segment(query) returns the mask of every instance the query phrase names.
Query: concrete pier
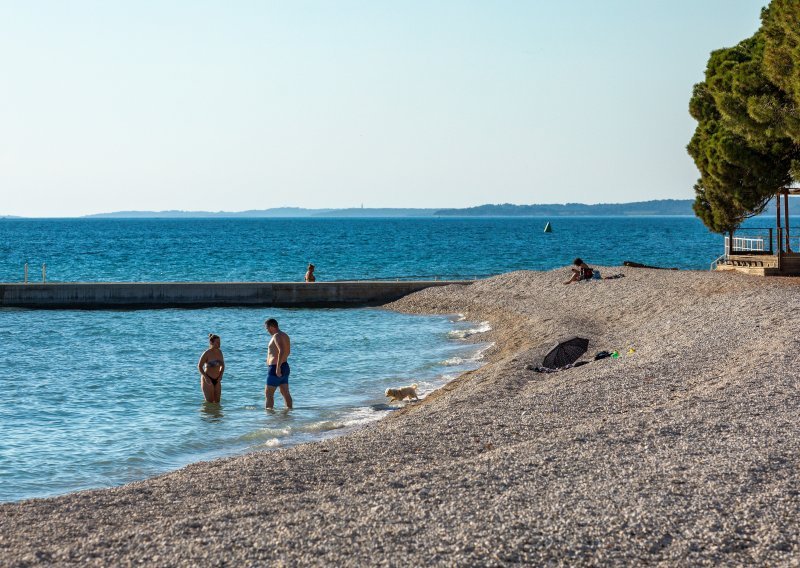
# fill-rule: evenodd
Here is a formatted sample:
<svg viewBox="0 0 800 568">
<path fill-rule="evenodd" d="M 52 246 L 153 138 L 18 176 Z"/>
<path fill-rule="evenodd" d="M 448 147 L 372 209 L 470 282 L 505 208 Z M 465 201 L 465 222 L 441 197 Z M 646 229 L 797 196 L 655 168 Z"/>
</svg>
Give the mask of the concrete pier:
<svg viewBox="0 0 800 568">
<path fill-rule="evenodd" d="M 274 307 L 360 307 L 381 305 L 428 287 L 453 284 L 468 285 L 473 281 L 343 281 L 308 283 L 280 282 L 206 282 L 94 283 L 0 284 L 0 307 L 48 309 L 137 309 L 227 307 L 233 306 Z"/>
</svg>

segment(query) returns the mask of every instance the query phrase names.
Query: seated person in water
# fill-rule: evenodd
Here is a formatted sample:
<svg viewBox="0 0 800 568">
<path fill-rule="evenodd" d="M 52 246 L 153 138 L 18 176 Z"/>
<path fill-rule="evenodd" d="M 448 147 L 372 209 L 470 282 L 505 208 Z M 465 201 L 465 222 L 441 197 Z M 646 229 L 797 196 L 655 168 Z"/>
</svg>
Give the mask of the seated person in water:
<svg viewBox="0 0 800 568">
<path fill-rule="evenodd" d="M 316 280 L 314 273 L 315 267 L 313 264 L 309 264 L 307 270 L 305 274 L 305 282 L 314 283 Z"/>
<path fill-rule="evenodd" d="M 571 268 L 573 275 L 568 281 L 563 283 L 566 285 L 574 282 L 586 280 L 592 280 L 594 272 L 592 268 L 587 265 L 581 258 L 577 258 L 572 262 L 576 268 Z"/>
<path fill-rule="evenodd" d="M 198 367 L 201 377 L 201 388 L 206 402 L 215 403 L 219 403 L 221 398 L 221 382 L 224 371 L 224 358 L 220 348 L 221 343 L 220 336 L 213 334 L 209 334 L 209 347 L 202 355 L 198 363 Z"/>
</svg>

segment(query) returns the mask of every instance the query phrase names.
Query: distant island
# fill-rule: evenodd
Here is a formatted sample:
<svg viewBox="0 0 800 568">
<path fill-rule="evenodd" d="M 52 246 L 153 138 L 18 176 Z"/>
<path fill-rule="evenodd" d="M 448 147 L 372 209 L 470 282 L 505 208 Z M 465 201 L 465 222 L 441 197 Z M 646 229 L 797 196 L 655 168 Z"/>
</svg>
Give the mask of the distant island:
<svg viewBox="0 0 800 568">
<path fill-rule="evenodd" d="M 490 204 L 467 208 L 442 209 L 435 213 L 439 216 L 585 216 L 641 216 L 652 215 L 685 216 L 695 215 L 692 209 L 693 200 L 664 199 L 638 202 L 613 204 L 605 203 L 591 205 L 578 203 L 521 205 L 507 204 Z"/>
<path fill-rule="evenodd" d="M 676 216 L 694 216 L 692 208 L 693 200 L 664 199 L 629 203 L 619 203 L 583 204 L 579 203 L 518 205 L 512 204 L 489 204 L 466 208 L 428 209 L 424 208 L 354 208 L 332 209 L 310 209 L 295 207 L 286 207 L 230 212 L 184 211 L 180 210 L 160 211 L 123 211 L 88 215 L 83 218 L 288 218 L 313 217 L 317 218 L 332 217 L 440 217 L 545 216 L 549 217 L 566 216 L 642 216 L 653 215 Z"/>
<path fill-rule="evenodd" d="M 310 209 L 294 207 L 282 207 L 259 210 L 249 210 L 237 212 L 229 212 L 221 211 L 217 212 L 173 210 L 165 211 L 125 211 L 87 215 L 82 218 L 265 218 L 297 218 L 320 217 L 430 217 L 436 215 L 437 209 L 391 208 L 356 208 L 334 209 Z"/>
</svg>

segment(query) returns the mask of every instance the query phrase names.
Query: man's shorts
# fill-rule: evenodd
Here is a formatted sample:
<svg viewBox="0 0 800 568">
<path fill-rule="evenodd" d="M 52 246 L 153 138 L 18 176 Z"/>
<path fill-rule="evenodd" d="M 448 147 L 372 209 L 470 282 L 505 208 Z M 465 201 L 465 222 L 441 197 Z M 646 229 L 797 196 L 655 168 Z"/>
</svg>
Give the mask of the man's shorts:
<svg viewBox="0 0 800 568">
<path fill-rule="evenodd" d="M 282 377 L 278 377 L 276 373 L 276 365 L 269 365 L 268 368 L 267 386 L 273 387 L 277 387 L 283 384 L 288 384 L 288 380 L 290 372 L 290 368 L 288 362 L 284 362 L 281 366 Z"/>
</svg>

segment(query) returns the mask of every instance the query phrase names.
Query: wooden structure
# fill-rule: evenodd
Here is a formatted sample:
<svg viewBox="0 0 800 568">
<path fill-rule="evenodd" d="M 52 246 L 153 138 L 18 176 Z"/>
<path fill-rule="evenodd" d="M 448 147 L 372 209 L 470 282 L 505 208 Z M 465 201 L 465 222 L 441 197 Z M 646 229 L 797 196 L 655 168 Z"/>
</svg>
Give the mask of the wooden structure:
<svg viewBox="0 0 800 568">
<path fill-rule="evenodd" d="M 789 195 L 800 195 L 800 187 L 784 188 L 776 194 L 776 224 L 774 228 L 757 228 L 753 227 L 741 228 L 725 236 L 725 253 L 712 263 L 712 269 L 721 270 L 734 270 L 750 274 L 765 276 L 774 275 L 800 276 L 800 234 L 793 236 L 790 228 Z"/>
</svg>

